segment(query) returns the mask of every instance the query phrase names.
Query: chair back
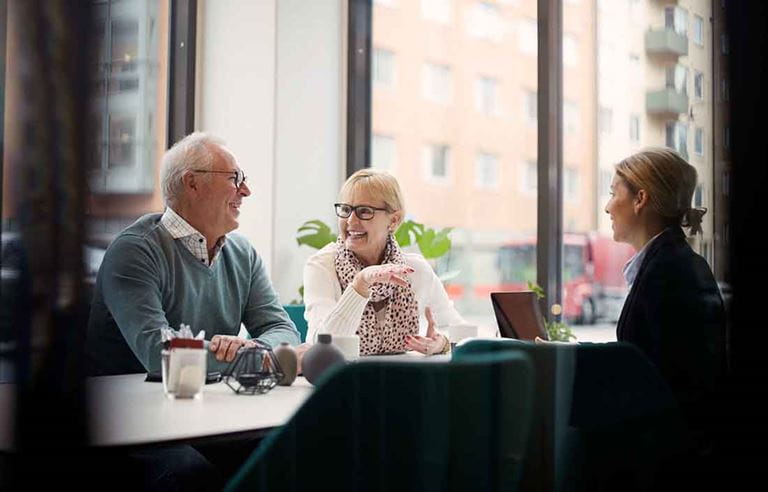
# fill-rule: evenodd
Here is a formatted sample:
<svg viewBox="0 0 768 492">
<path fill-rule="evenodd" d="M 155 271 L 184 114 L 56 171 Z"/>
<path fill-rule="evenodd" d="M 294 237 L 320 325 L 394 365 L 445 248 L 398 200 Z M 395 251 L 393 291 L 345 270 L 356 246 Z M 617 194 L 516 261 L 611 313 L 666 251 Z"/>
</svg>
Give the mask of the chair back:
<svg viewBox="0 0 768 492">
<path fill-rule="evenodd" d="M 528 439 L 533 385 L 532 365 L 528 357 L 521 353 L 471 355 L 456 363 L 381 361 L 362 361 L 332 369 L 321 377 L 313 394 L 289 421 L 267 437 L 228 484 L 227 489 L 299 491 L 320 490 L 351 491 L 355 490 L 376 491 L 515 490 L 520 478 Z"/>
</svg>

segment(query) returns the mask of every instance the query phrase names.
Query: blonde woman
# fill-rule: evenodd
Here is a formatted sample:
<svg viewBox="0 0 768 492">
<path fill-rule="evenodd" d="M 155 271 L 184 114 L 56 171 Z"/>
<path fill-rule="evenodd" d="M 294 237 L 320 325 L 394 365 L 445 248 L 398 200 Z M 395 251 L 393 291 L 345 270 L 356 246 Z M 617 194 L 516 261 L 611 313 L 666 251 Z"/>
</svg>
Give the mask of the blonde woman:
<svg viewBox="0 0 768 492">
<path fill-rule="evenodd" d="M 351 175 L 341 188 L 338 203 L 334 204 L 338 220 L 339 235 L 337 241 L 328 245 L 309 258 L 304 270 L 305 316 L 308 322 L 307 341 L 312 343 L 320 332 L 341 335 L 360 335 L 360 355 L 396 353 L 412 350 L 429 355 L 449 351 L 449 339 L 437 330 L 438 325 L 460 324 L 467 323 L 454 308 L 437 276 L 422 255 L 402 252 L 393 235 L 404 217 L 404 201 L 396 178 L 385 172 L 365 168 Z"/>
<path fill-rule="evenodd" d="M 675 394 L 702 449 L 707 449 L 709 437 L 706 429 L 713 417 L 707 413 L 713 408 L 715 387 L 724 373 L 724 346 L 725 318 L 723 302 L 716 282 L 706 261 L 692 250 L 687 242 L 683 227 L 692 235 L 701 232 L 701 218 L 707 210 L 690 206 L 697 179 L 697 171 L 676 152 L 667 148 L 647 148 L 623 160 L 616 165 L 611 188 L 611 197 L 604 210 L 611 216 L 614 240 L 632 245 L 638 253 L 625 265 L 624 274 L 630 289 L 617 326 L 617 339 L 637 345 L 659 370 Z"/>
</svg>

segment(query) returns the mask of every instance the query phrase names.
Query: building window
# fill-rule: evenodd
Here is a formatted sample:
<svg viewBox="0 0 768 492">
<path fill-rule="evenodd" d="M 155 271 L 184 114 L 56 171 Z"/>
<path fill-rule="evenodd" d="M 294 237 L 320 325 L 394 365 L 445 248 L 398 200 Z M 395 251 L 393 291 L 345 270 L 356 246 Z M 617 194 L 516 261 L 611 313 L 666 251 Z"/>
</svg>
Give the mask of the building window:
<svg viewBox="0 0 768 492">
<path fill-rule="evenodd" d="M 729 99 L 729 89 L 727 79 L 723 78 L 722 80 L 721 78 L 721 97 L 722 101 L 728 101 Z"/>
<path fill-rule="evenodd" d="M 703 99 L 703 95 L 704 89 L 703 90 L 704 80 L 704 74 L 698 71 L 695 71 L 694 80 L 694 97 L 699 100 Z"/>
<path fill-rule="evenodd" d="M 703 203 L 703 188 L 701 184 L 699 184 L 698 186 L 697 184 L 694 194 L 694 206 L 697 207 L 701 207 Z"/>
<path fill-rule="evenodd" d="M 579 109 L 577 103 L 570 101 L 565 101 L 563 107 L 563 125 L 565 133 L 576 133 L 579 128 Z"/>
<path fill-rule="evenodd" d="M 572 67 L 576 66 L 578 62 L 578 44 L 575 37 L 569 34 L 563 34 L 563 45 L 562 49 L 563 63 L 565 66 Z"/>
<path fill-rule="evenodd" d="M 703 141 L 704 139 L 703 132 L 703 128 L 698 128 L 698 126 L 695 130 L 694 145 L 694 150 L 697 155 L 702 156 L 704 152 L 704 145 Z"/>
<path fill-rule="evenodd" d="M 530 195 L 536 195 L 538 188 L 537 177 L 538 175 L 537 162 L 528 161 L 524 163 L 523 168 L 521 184 L 521 191 Z"/>
<path fill-rule="evenodd" d="M 452 11 L 452 0 L 421 0 L 421 11 L 424 18 L 431 21 L 446 25 L 451 23 Z"/>
<path fill-rule="evenodd" d="M 485 153 L 481 152 L 476 155 L 475 170 L 475 183 L 478 188 L 485 189 L 494 189 L 498 188 L 499 165 L 497 156 L 489 153 Z"/>
<path fill-rule="evenodd" d="M 537 120 L 537 92 L 533 91 L 525 91 L 524 96 L 524 112 L 526 120 L 530 125 L 535 125 Z"/>
<path fill-rule="evenodd" d="M 535 56 L 537 53 L 537 41 L 538 37 L 537 30 L 537 23 L 536 19 L 526 18 L 519 23 L 518 34 L 518 38 L 519 48 L 522 53 Z"/>
<path fill-rule="evenodd" d="M 672 148 L 679 152 L 683 158 L 688 159 L 687 144 L 687 126 L 681 122 L 676 121 L 666 123 L 666 137 L 665 142 L 667 147 Z"/>
<path fill-rule="evenodd" d="M 447 104 L 451 101 L 452 95 L 452 76 L 450 67 L 443 65 L 439 65 L 430 63 L 426 63 L 423 68 L 422 93 L 425 99 L 442 104 Z"/>
<path fill-rule="evenodd" d="M 611 133 L 612 129 L 612 110 L 609 108 L 600 107 L 598 114 L 598 126 L 601 133 Z"/>
<path fill-rule="evenodd" d="M 725 125 L 724 130 L 724 143 L 725 150 L 730 148 L 730 127 Z"/>
<path fill-rule="evenodd" d="M 393 169 L 396 159 L 396 150 L 395 139 L 389 136 L 375 134 L 372 136 L 371 149 L 371 167 L 388 170 Z"/>
<path fill-rule="evenodd" d="M 693 39 L 695 44 L 702 46 L 703 44 L 703 19 L 699 16 L 695 14 L 693 24 Z"/>
<path fill-rule="evenodd" d="M 442 182 L 447 181 L 450 175 L 450 150 L 447 145 L 437 144 L 424 146 L 423 153 L 424 163 L 427 179 L 431 181 Z"/>
<path fill-rule="evenodd" d="M 688 14 L 686 10 L 676 6 L 665 7 L 665 27 L 668 29 L 672 29 L 679 34 L 683 35 L 687 35 L 687 18 Z"/>
<path fill-rule="evenodd" d="M 475 82 L 475 106 L 478 111 L 487 115 L 495 115 L 499 114 L 497 95 L 498 84 L 495 79 L 488 77 L 478 77 Z"/>
<path fill-rule="evenodd" d="M 372 68 L 372 78 L 375 86 L 381 88 L 393 88 L 395 76 L 394 70 L 395 56 L 393 52 L 389 50 L 380 48 L 375 48 L 373 53 Z"/>
<path fill-rule="evenodd" d="M 502 40 L 504 32 L 504 24 L 497 5 L 484 1 L 479 1 L 472 6 L 467 17 L 467 31 L 470 36 L 481 39 L 497 42 Z"/>
<path fill-rule="evenodd" d="M 721 53 L 725 55 L 728 54 L 729 50 L 728 43 L 728 39 L 727 34 L 723 33 L 722 35 L 721 33 Z"/>
<path fill-rule="evenodd" d="M 571 167 L 566 167 L 564 175 L 564 191 L 565 199 L 571 202 L 578 201 L 579 197 L 580 183 L 580 177 L 578 169 Z"/>
<path fill-rule="evenodd" d="M 640 117 L 637 115 L 631 115 L 629 121 L 629 134 L 630 140 L 634 143 L 638 143 L 640 140 Z"/>
<path fill-rule="evenodd" d="M 90 112 L 94 127 L 91 143 L 96 150 L 96 156 L 89 174 L 89 188 L 94 194 L 113 193 L 139 194 L 152 193 L 155 187 L 155 151 L 158 140 L 164 136 L 156 121 L 157 94 L 166 88 L 159 82 L 165 77 L 166 65 L 159 57 L 164 35 L 156 28 L 160 7 L 153 2 L 145 6 L 140 2 L 122 2 L 120 6 L 112 9 L 97 7 L 94 32 L 95 54 L 98 70 Z"/>
<path fill-rule="evenodd" d="M 666 88 L 673 89 L 677 92 L 687 95 L 687 77 L 688 71 L 686 67 L 678 64 L 666 68 Z"/>
</svg>

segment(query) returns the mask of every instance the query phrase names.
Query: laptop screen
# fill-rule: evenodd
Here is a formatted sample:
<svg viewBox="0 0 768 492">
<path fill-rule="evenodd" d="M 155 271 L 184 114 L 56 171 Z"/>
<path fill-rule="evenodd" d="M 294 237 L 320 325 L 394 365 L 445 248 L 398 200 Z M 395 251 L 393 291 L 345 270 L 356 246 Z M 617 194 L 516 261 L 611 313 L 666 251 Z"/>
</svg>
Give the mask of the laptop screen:
<svg viewBox="0 0 768 492">
<path fill-rule="evenodd" d="M 490 294 L 501 337 L 533 341 L 537 336 L 545 340 L 548 338 L 538 299 L 535 293 L 530 291 L 522 292 L 494 292 Z"/>
</svg>

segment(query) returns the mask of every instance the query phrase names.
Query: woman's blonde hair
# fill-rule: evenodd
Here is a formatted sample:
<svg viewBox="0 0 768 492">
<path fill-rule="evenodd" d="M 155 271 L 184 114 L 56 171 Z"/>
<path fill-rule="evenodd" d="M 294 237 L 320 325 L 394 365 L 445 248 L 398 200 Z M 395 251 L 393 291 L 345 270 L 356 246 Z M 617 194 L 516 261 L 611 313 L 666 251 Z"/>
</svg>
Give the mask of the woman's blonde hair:
<svg viewBox="0 0 768 492">
<path fill-rule="evenodd" d="M 339 195 L 340 200 L 351 195 L 357 189 L 364 189 L 374 196 L 381 199 L 384 203 L 389 212 L 404 211 L 404 199 L 399 185 L 395 177 L 385 171 L 367 168 L 356 171 L 348 178 L 341 188 Z"/>
<path fill-rule="evenodd" d="M 651 208 L 664 219 L 667 225 L 690 227 L 691 236 L 701 231 L 701 221 L 706 209 L 690 206 L 697 181 L 697 170 L 674 150 L 664 147 L 648 147 L 620 161 L 615 167 L 617 175 L 624 180 L 633 195 L 643 188 L 647 193 Z"/>
</svg>

